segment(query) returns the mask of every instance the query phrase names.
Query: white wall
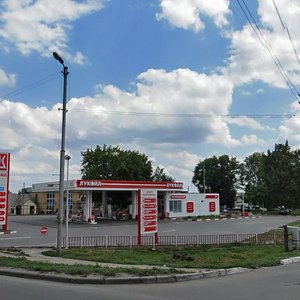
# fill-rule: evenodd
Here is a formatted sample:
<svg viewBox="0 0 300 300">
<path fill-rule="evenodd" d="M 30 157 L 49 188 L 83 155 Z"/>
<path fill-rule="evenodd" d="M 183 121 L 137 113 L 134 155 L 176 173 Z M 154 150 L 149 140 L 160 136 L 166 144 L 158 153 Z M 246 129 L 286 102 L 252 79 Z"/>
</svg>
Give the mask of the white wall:
<svg viewBox="0 0 300 300">
<path fill-rule="evenodd" d="M 219 194 L 210 194 L 188 193 L 171 193 L 167 195 L 166 202 L 166 211 L 171 218 L 174 217 L 202 216 L 219 215 L 220 213 Z M 181 201 L 181 212 L 170 211 L 170 201 Z M 188 208 L 193 209 L 193 211 L 188 212 Z M 214 206 L 214 211 L 211 211 Z"/>
</svg>

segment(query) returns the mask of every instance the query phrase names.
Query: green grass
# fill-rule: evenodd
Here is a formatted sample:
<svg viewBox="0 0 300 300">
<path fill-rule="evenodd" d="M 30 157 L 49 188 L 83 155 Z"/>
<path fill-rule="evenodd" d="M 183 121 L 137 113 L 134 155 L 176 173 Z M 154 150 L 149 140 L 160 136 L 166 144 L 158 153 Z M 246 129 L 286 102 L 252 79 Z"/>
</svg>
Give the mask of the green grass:
<svg viewBox="0 0 300 300">
<path fill-rule="evenodd" d="M 230 245 L 228 246 L 217 246 L 173 248 L 159 248 L 154 251 L 148 248 L 120 249 L 84 248 L 83 249 L 77 248 L 70 249 L 63 252 L 63 257 L 68 258 L 87 260 L 98 262 L 108 262 L 118 264 L 129 264 L 134 265 L 138 264 L 155 265 L 160 266 L 164 265 L 171 268 L 199 268 L 212 269 L 238 267 L 255 268 L 265 266 L 279 265 L 281 259 L 300 255 L 299 251 L 285 253 L 282 245 Z M 188 261 L 174 258 L 174 253 L 183 254 L 192 257 L 193 261 Z M 45 255 L 55 256 L 57 251 L 47 251 Z"/>
<path fill-rule="evenodd" d="M 0 257 L 0 266 L 6 267 L 10 267 L 16 269 L 24 269 L 33 271 L 44 272 L 49 272 L 62 273 L 72 275 L 77 275 L 86 276 L 92 274 L 96 274 L 104 276 L 115 276 L 121 273 L 129 274 L 139 276 L 144 276 L 157 275 L 179 273 L 181 273 L 173 269 L 159 269 L 155 268 L 149 269 L 138 269 L 133 267 L 131 268 L 114 268 L 102 267 L 98 265 L 94 266 L 88 265 L 83 265 L 77 264 L 73 265 L 59 264 L 55 264 L 39 262 L 35 262 L 29 261 L 25 258 L 16 258 Z"/>
<path fill-rule="evenodd" d="M 81 260 L 87 260 L 99 263 L 105 263 L 124 264 L 133 265 L 129 268 L 114 268 L 102 267 L 98 264 L 94 266 L 77 264 L 73 265 L 44 263 L 28 261 L 25 255 L 21 250 L 12 248 L 6 249 L 0 249 L 0 253 L 11 255 L 15 257 L 0 257 L 0 266 L 23 269 L 42 272 L 51 272 L 85 276 L 92 274 L 96 274 L 104 276 L 116 276 L 124 273 L 139 276 L 144 276 L 168 274 L 181 273 L 174 268 L 187 268 L 214 269 L 238 267 L 253 268 L 265 267 L 278 265 L 282 259 L 300 255 L 300 251 L 284 252 L 282 245 L 255 245 L 235 244 L 233 245 L 227 245 L 183 247 L 161 247 L 154 250 L 150 248 L 134 248 L 130 249 L 122 248 L 105 249 L 101 248 L 73 248 L 63 251 L 63 257 Z M 174 258 L 174 254 L 186 255 L 193 259 L 192 261 L 183 260 Z M 150 269 L 140 269 L 133 267 L 141 264 L 155 266 Z M 43 253 L 49 256 L 57 256 L 56 250 L 50 250 Z M 300 226 L 300 220 L 289 224 L 289 226 Z M 159 269 L 154 267 L 157 266 L 165 266 L 169 269 Z"/>
<path fill-rule="evenodd" d="M 294 222 L 288 224 L 288 226 L 296 226 L 300 227 L 300 220 L 298 220 Z"/>
</svg>

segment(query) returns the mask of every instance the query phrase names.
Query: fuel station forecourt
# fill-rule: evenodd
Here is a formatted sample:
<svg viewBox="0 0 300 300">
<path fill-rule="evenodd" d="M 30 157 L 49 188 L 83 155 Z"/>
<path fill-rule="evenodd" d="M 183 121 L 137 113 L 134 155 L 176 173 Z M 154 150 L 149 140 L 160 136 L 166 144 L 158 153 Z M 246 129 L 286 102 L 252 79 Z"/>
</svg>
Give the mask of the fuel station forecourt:
<svg viewBox="0 0 300 300">
<path fill-rule="evenodd" d="M 113 213 L 108 194 L 111 192 L 127 192 L 129 196 L 127 212 L 130 217 L 138 220 L 138 235 L 147 234 L 153 234 L 157 235 L 158 227 L 158 218 L 209 215 L 217 215 L 220 213 L 219 198 L 219 194 L 211 194 L 188 193 L 184 191 L 182 182 L 162 182 L 142 181 L 108 180 L 77 179 L 63 182 L 65 186 L 72 195 L 74 206 L 78 208 L 78 214 L 82 222 L 91 222 L 95 221 L 95 209 L 93 201 L 92 193 L 96 191 L 101 194 L 101 212 L 100 217 L 113 218 L 117 217 Z M 36 198 L 45 200 L 45 207 L 49 208 L 49 200 L 53 201 L 57 195 L 59 190 L 59 186 L 58 182 L 48 182 L 32 184 L 32 193 Z M 40 204 L 43 201 L 39 200 Z"/>
</svg>

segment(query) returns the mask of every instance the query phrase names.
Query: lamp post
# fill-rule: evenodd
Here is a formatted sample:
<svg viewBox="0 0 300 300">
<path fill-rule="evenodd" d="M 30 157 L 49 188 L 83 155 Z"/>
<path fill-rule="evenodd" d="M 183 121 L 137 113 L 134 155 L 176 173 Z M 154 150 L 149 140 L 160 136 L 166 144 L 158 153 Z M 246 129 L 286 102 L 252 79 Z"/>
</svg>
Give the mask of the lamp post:
<svg viewBox="0 0 300 300">
<path fill-rule="evenodd" d="M 65 155 L 65 159 L 67 162 L 67 178 L 66 195 L 66 228 L 65 226 L 66 231 L 66 235 L 65 237 L 66 241 L 65 245 L 65 249 L 68 249 L 69 227 L 68 228 L 69 216 L 69 161 L 71 158 L 71 156 L 67 155 Z"/>
<path fill-rule="evenodd" d="M 206 173 L 205 164 L 203 161 L 203 183 L 204 195 L 206 192 Z"/>
<path fill-rule="evenodd" d="M 63 79 L 64 77 L 63 86 L 63 97 L 62 120 L 62 127 L 61 142 L 60 159 L 60 163 L 59 186 L 59 195 L 58 212 L 58 216 L 57 239 L 57 252 L 59 256 L 62 254 L 62 240 L 63 218 L 63 213 L 64 191 L 64 177 L 65 155 L 65 142 L 66 120 L 66 114 L 67 86 L 67 77 L 69 73 L 68 71 L 68 67 L 64 65 L 63 59 L 55 52 L 53 52 L 53 57 L 63 65 Z"/>
</svg>

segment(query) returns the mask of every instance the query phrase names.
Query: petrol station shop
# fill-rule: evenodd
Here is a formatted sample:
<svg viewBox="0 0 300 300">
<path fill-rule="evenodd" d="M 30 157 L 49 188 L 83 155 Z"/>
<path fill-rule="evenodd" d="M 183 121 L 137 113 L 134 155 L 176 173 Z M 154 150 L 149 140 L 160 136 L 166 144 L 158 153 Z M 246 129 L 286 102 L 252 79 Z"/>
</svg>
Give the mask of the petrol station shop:
<svg viewBox="0 0 300 300">
<path fill-rule="evenodd" d="M 77 216 L 78 220 L 87 222 L 95 218 L 124 219 L 136 219 L 139 215 L 143 220 L 142 230 L 149 231 L 155 227 L 155 221 L 158 218 L 166 218 L 207 215 L 218 215 L 220 212 L 218 194 L 210 194 L 188 193 L 184 191 L 182 182 L 161 182 L 139 181 L 78 179 L 74 180 L 65 181 L 65 191 L 68 191 L 68 200 L 69 210 L 72 214 Z M 32 193 L 37 202 L 39 213 L 50 214 L 56 213 L 58 209 L 59 193 L 59 182 L 47 182 L 32 184 Z M 67 198 L 65 193 L 65 203 Z"/>
</svg>

